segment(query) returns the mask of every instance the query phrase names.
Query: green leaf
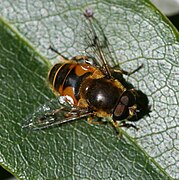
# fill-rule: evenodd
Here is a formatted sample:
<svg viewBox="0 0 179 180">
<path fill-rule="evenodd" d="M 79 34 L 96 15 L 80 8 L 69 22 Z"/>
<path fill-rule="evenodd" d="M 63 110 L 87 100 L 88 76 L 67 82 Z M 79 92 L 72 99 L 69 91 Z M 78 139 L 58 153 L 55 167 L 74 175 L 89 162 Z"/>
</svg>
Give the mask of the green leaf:
<svg viewBox="0 0 179 180">
<path fill-rule="evenodd" d="M 102 2 L 92 1 L 88 3 L 81 1 L 57 1 L 38 1 L 13 2 L 13 6 L 9 0 L 1 2 L 0 10 L 1 14 L 0 23 L 0 105 L 1 112 L 0 125 L 0 136 L 1 146 L 0 161 L 2 166 L 20 179 L 136 179 L 178 179 L 178 154 L 177 141 L 179 112 L 178 108 L 179 64 L 178 60 L 179 54 L 179 34 L 170 22 L 152 5 L 147 0 L 106 1 Z M 118 62 L 124 69 L 129 71 L 143 63 L 144 67 L 141 71 L 130 77 L 126 77 L 135 87 L 143 91 L 148 96 L 152 109 L 150 116 L 142 119 L 135 124 L 141 129 L 137 132 L 131 129 L 124 129 L 123 139 L 119 139 L 114 133 L 110 125 L 91 125 L 82 120 L 66 124 L 60 127 L 43 131 L 31 132 L 23 130 L 21 126 L 26 117 L 34 112 L 37 107 L 55 96 L 46 83 L 47 74 L 51 64 L 49 59 L 55 59 L 54 54 L 48 51 L 49 44 L 53 45 L 66 56 L 74 56 L 81 53 L 77 42 L 78 32 L 82 24 L 82 13 L 87 8 L 92 8 L 95 13 L 95 17 L 100 21 L 105 33 L 114 49 Z"/>
</svg>

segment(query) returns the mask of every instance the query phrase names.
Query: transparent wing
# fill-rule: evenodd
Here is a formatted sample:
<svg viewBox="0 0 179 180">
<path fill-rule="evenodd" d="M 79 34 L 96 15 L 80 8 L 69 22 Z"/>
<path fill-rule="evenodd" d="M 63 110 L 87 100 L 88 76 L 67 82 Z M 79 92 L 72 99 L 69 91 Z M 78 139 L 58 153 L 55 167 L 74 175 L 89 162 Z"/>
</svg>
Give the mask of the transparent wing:
<svg viewBox="0 0 179 180">
<path fill-rule="evenodd" d="M 90 11 L 92 10 L 87 9 L 84 14 L 86 21 L 85 19 L 84 33 L 84 44 L 86 45 L 85 52 L 87 55 L 88 56 L 93 58 L 94 64 L 96 64 L 110 79 L 111 77 L 110 66 L 108 65 L 112 63 L 114 67 L 115 65 L 115 63 L 114 58 L 112 54 L 112 52 L 114 52 L 108 41 L 100 24 L 94 16 L 93 12 Z"/>
<path fill-rule="evenodd" d="M 55 126 L 82 118 L 82 117 L 86 117 L 93 114 L 93 113 L 88 111 L 88 109 L 83 109 L 76 107 L 70 105 L 66 99 L 68 97 L 64 96 L 60 96 L 55 99 L 53 99 L 45 104 L 39 107 L 33 114 L 28 117 L 22 127 L 24 128 L 28 128 L 33 130 L 37 130 L 49 128 Z"/>
</svg>

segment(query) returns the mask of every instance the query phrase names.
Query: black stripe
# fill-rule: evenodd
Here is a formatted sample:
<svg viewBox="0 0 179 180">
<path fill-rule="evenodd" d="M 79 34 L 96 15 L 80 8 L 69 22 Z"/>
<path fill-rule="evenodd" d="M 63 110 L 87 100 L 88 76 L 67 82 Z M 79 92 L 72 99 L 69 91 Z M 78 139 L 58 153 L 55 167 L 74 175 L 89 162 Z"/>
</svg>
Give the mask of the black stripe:
<svg viewBox="0 0 179 180">
<path fill-rule="evenodd" d="M 54 77 L 57 71 L 62 65 L 63 64 L 57 63 L 59 64 L 55 64 L 52 68 L 49 73 L 48 79 L 50 84 L 53 85 L 53 83 Z"/>
<path fill-rule="evenodd" d="M 65 64 L 58 70 L 57 70 L 55 79 L 54 80 L 54 84 L 53 85 L 55 90 L 58 91 L 60 86 L 61 85 L 62 85 L 65 80 L 66 82 L 66 77 L 70 69 L 71 64 Z"/>
<path fill-rule="evenodd" d="M 74 89 L 74 94 L 76 99 L 78 100 L 79 98 L 79 89 L 81 84 L 83 80 L 84 79 L 88 76 L 92 74 L 91 72 L 87 72 L 81 76 L 77 76 L 75 73 L 75 66 L 70 72 L 67 77 L 64 84 L 63 89 L 65 89 L 67 87 L 73 87 Z"/>
</svg>

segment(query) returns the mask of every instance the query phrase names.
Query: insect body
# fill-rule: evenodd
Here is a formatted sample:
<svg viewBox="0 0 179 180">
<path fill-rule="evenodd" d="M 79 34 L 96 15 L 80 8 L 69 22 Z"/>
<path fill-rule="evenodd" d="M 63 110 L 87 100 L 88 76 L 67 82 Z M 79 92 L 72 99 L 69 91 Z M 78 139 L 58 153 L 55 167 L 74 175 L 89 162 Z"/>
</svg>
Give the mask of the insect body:
<svg viewBox="0 0 179 180">
<path fill-rule="evenodd" d="M 49 82 L 56 94 L 66 98 L 63 100 L 70 106 L 62 105 L 61 107 L 43 111 L 44 114 L 32 121 L 31 120 L 23 127 L 29 127 L 33 129 L 41 129 L 46 128 L 85 117 L 91 122 L 94 117 L 105 117 L 110 116 L 114 122 L 113 125 L 116 126 L 132 127 L 137 128 L 132 124 L 125 122 L 128 121 L 134 121 L 138 120 L 138 114 L 140 118 L 149 113 L 148 99 L 146 97 L 141 91 L 136 90 L 123 78 L 123 74 L 129 75 L 139 70 L 142 66 L 139 67 L 135 70 L 129 73 L 119 68 L 117 69 L 112 69 L 108 64 L 108 58 L 111 56 L 105 54 L 103 48 L 108 49 L 106 36 L 103 34 L 105 42 L 101 42 L 96 33 L 94 25 L 92 23 L 93 19 L 94 19 L 92 15 L 85 14 L 88 20 L 90 33 L 87 34 L 87 44 L 93 53 L 89 54 L 86 48 L 86 51 L 89 56 L 76 56 L 70 60 L 69 60 L 59 53 L 64 59 L 66 63 L 59 63 L 53 66 L 49 72 L 48 78 Z M 146 100 L 141 102 L 141 98 Z M 51 50 L 56 51 L 52 47 Z M 116 123 L 120 121 L 120 125 Z"/>
<path fill-rule="evenodd" d="M 106 78 L 106 75 L 102 73 L 99 69 L 89 64 L 83 63 L 79 63 L 71 61 L 70 63 L 62 64 L 57 64 L 53 67 L 49 73 L 49 81 L 53 87 L 56 92 L 63 96 L 70 96 L 72 105 L 82 108 L 87 108 L 93 110 L 97 116 L 111 115 L 113 111 L 123 92 L 126 90 L 120 82 L 116 79 Z"/>
</svg>

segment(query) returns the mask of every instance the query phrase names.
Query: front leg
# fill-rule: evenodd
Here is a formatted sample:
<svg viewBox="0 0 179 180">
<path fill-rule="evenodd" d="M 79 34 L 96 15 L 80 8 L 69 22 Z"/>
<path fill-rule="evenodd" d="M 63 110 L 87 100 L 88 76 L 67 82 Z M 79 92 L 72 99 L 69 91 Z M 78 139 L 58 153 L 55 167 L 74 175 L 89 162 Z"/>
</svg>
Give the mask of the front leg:
<svg viewBox="0 0 179 180">
<path fill-rule="evenodd" d="M 128 123 L 126 123 L 125 121 L 120 125 L 117 126 L 119 127 L 123 127 L 130 128 L 131 127 L 138 131 L 139 129 L 139 128 L 132 124 Z"/>
<path fill-rule="evenodd" d="M 142 64 L 140 66 L 133 70 L 129 72 L 119 68 L 119 69 L 116 68 L 112 69 L 113 72 L 123 74 L 130 76 L 132 74 L 133 74 L 138 71 L 145 66 Z"/>
</svg>

